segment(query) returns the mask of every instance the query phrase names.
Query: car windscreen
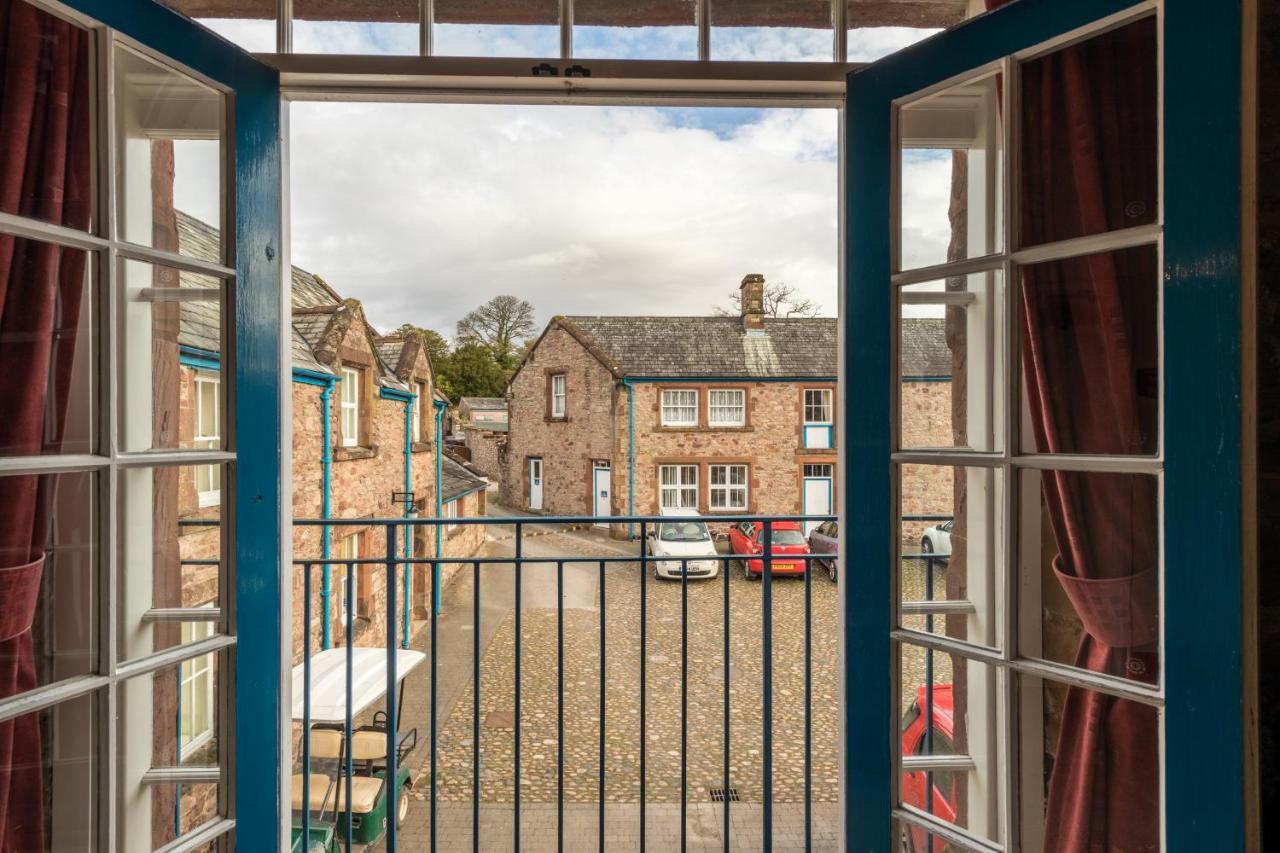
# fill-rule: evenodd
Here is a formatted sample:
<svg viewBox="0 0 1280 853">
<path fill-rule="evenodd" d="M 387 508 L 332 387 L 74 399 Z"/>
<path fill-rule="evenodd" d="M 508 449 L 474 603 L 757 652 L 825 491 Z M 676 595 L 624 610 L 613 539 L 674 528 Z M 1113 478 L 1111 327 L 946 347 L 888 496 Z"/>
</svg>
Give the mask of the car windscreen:
<svg viewBox="0 0 1280 853">
<path fill-rule="evenodd" d="M 803 535 L 799 530 L 791 529 L 773 530 L 772 540 L 774 544 L 781 545 L 796 545 L 805 544 L 805 539 Z"/>
<path fill-rule="evenodd" d="M 667 542 L 687 542 L 706 541 L 710 539 L 709 533 L 704 523 L 699 521 L 687 521 L 685 522 L 665 522 L 659 525 L 659 540 Z"/>
</svg>

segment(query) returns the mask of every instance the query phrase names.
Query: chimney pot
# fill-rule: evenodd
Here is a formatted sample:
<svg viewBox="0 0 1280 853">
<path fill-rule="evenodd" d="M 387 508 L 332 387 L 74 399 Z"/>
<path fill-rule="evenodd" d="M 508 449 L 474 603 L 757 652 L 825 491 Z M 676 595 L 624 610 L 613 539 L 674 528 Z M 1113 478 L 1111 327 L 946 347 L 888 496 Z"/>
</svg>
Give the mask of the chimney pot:
<svg viewBox="0 0 1280 853">
<path fill-rule="evenodd" d="M 765 312 L 764 303 L 764 293 L 765 279 L 762 274 L 752 273 L 743 277 L 740 287 L 740 301 L 741 317 L 744 330 L 751 331 L 763 330 Z"/>
</svg>

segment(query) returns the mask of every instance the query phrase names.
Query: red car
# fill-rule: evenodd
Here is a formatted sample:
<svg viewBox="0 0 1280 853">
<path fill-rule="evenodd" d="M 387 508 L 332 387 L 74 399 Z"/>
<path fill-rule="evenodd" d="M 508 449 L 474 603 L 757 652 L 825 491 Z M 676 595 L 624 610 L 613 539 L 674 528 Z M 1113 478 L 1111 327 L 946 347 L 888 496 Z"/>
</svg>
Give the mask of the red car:
<svg viewBox="0 0 1280 853">
<path fill-rule="evenodd" d="M 799 522 L 776 521 L 772 523 L 772 575 L 802 575 L 806 572 L 807 560 L 786 560 L 787 555 L 806 555 L 811 552 Z M 729 532 L 729 542 L 732 554 L 763 554 L 764 522 L 746 521 L 733 526 Z M 762 557 L 739 559 L 747 579 L 758 579 L 764 571 L 764 562 Z"/>
<path fill-rule="evenodd" d="M 925 755 L 938 756 L 954 754 L 953 697 L 952 685 L 934 685 L 932 696 L 932 721 L 931 744 L 926 745 L 926 724 L 924 709 L 928 703 L 925 686 L 919 686 L 915 700 L 904 716 L 902 724 L 901 752 L 904 757 Z M 957 786 L 963 775 L 953 771 L 932 771 L 932 801 L 928 803 L 929 774 L 922 770 L 902 773 L 901 788 L 901 801 L 930 814 L 943 821 L 954 823 L 956 818 Z M 945 853 L 950 849 L 944 841 L 934 836 L 930 846 L 927 832 L 913 826 L 902 831 L 902 849 L 911 853 Z"/>
</svg>

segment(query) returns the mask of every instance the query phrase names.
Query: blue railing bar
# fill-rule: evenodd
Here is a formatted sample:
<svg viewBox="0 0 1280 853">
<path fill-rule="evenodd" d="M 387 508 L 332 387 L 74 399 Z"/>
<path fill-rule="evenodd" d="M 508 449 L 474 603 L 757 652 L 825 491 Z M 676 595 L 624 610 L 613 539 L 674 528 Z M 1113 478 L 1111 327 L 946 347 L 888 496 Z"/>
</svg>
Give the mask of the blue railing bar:
<svg viewBox="0 0 1280 853">
<path fill-rule="evenodd" d="M 438 696 L 437 691 L 438 669 L 438 633 L 437 628 L 439 611 L 436 600 L 438 589 L 433 582 L 429 605 L 430 633 L 430 754 L 429 758 L 431 778 L 430 785 L 429 826 L 429 853 L 435 853 L 437 845 L 438 753 L 437 731 L 438 725 Z M 432 577 L 437 573 L 433 564 Z"/>
<path fill-rule="evenodd" d="M 955 517 L 951 514 L 932 514 L 922 513 L 920 514 L 904 514 L 899 517 L 901 521 L 909 521 L 913 522 L 924 521 L 949 521 Z"/>
<path fill-rule="evenodd" d="M 533 524 L 544 526 L 562 524 L 618 524 L 630 522 L 656 524 L 671 521 L 671 517 L 658 515 L 622 516 L 549 516 L 506 517 L 474 516 L 454 518 L 419 517 L 413 518 L 394 517 L 347 519 L 294 518 L 293 523 L 300 526 L 314 526 L 351 524 L 384 526 L 389 525 L 427 526 L 476 524 L 492 526 L 509 526 Z M 682 516 L 680 520 L 699 520 L 711 523 L 734 523 L 765 520 L 804 523 L 838 520 L 837 515 L 791 515 L 733 514 Z M 460 562 L 441 558 L 441 562 Z"/>
<path fill-rule="evenodd" d="M 521 804 L 521 630 L 522 588 L 522 538 L 523 526 L 517 523 L 515 530 L 514 553 L 516 560 L 514 568 L 514 656 L 514 764 L 513 771 L 514 793 L 514 813 L 513 826 L 514 850 L 518 852 L 521 848 L 520 820 Z"/>
<path fill-rule="evenodd" d="M 607 638 L 606 621 L 606 588 L 607 572 L 605 564 L 602 560 L 599 564 L 599 585 L 600 597 L 599 620 L 600 642 L 599 705 L 598 783 L 599 812 L 598 817 L 598 851 L 605 852 L 605 813 L 606 731 L 606 642 Z"/>
<path fill-rule="evenodd" d="M 730 846 L 730 768 L 731 748 L 730 713 L 731 703 L 730 680 L 730 585 L 729 571 L 730 560 L 726 557 L 723 562 L 721 573 L 722 577 L 723 649 L 723 740 L 722 763 L 723 787 L 723 825 L 722 830 L 723 850 L 728 853 Z"/>
<path fill-rule="evenodd" d="M 765 520 L 763 533 L 762 588 L 762 633 L 763 637 L 762 662 L 762 736 L 763 830 L 762 849 L 767 853 L 772 851 L 773 822 L 772 805 L 773 794 L 772 765 L 772 595 L 773 529 L 771 520 Z"/>
<path fill-rule="evenodd" d="M 564 845 L 564 562 L 561 560 L 557 562 L 557 849 L 558 853 L 563 853 Z"/>
<path fill-rule="evenodd" d="M 302 851 L 308 851 L 310 844 L 310 788 L 311 754 L 310 744 L 311 734 L 311 652 L 310 643 L 311 579 L 313 564 L 306 565 L 304 577 L 303 662 L 303 709 L 302 754 L 303 777 L 302 786 Z"/>
<path fill-rule="evenodd" d="M 480 693 L 481 683 L 480 660 L 481 615 L 480 606 L 480 564 L 476 561 L 473 566 L 473 624 L 472 628 L 473 642 L 473 686 L 472 709 L 473 716 L 472 773 L 472 853 L 480 853 L 480 821 L 479 817 L 480 791 Z"/>
<path fill-rule="evenodd" d="M 568 563 L 638 563 L 638 557 L 634 555 L 620 555 L 616 556 L 595 555 L 574 557 L 520 557 L 518 562 L 526 564 L 545 564 L 561 559 Z M 470 557 L 457 559 L 409 558 L 400 557 L 398 562 L 422 565 L 460 563 L 477 563 L 483 565 L 509 565 L 517 562 L 517 557 Z M 825 560 L 837 556 L 836 552 L 803 554 L 785 554 L 777 558 L 789 562 L 809 562 Z M 715 559 L 739 560 L 760 558 L 760 553 L 728 553 L 717 555 Z M 382 559 L 354 558 L 344 561 L 354 565 L 367 565 L 382 566 L 386 562 Z M 324 562 L 313 557 L 293 559 L 294 565 L 300 566 L 307 562 Z M 948 559 L 934 554 L 933 558 L 941 560 Z M 646 562 L 655 562 L 656 558 L 650 556 Z"/>
<path fill-rule="evenodd" d="M 398 757 L 397 646 L 397 591 L 398 581 L 396 564 L 397 550 L 397 526 L 391 525 L 386 530 L 386 580 L 387 590 L 386 655 L 387 664 L 386 687 L 386 772 L 383 783 L 388 813 L 387 826 L 387 853 L 397 853 L 399 807 L 398 768 Z"/>
<path fill-rule="evenodd" d="M 933 683 L 934 667 L 933 649 L 925 648 L 925 705 L 924 754 L 933 755 L 933 721 L 934 687 Z M 925 774 L 926 778 L 925 805 L 928 813 L 933 814 L 934 805 L 933 788 L 934 777 L 932 769 L 927 769 Z M 925 575 L 926 600 L 933 600 L 934 574 L 931 560 Z M 925 613 L 925 631 L 932 634 L 934 625 L 934 617 L 932 613 Z M 934 837 L 932 833 L 926 833 L 926 853 L 934 853 Z"/>
<path fill-rule="evenodd" d="M 220 566 L 223 561 L 217 558 L 211 558 L 207 559 L 183 559 L 179 560 L 179 565 L 184 566 Z"/>
<path fill-rule="evenodd" d="M 907 560 L 942 561 L 949 560 L 951 554 L 939 554 L 935 552 L 914 552 L 910 553 L 903 553 L 898 556 L 902 559 Z"/>
<path fill-rule="evenodd" d="M 812 849 L 812 699 L 811 661 L 812 657 L 812 571 L 806 571 L 804 577 L 804 783 L 804 848 L 806 852 Z"/>
<path fill-rule="evenodd" d="M 646 646 L 647 634 L 647 522 L 640 522 L 640 637 L 639 660 L 640 671 L 639 764 L 639 850 L 644 853 L 646 840 L 646 825 L 647 709 L 647 650 Z"/>
<path fill-rule="evenodd" d="M 687 845 L 687 733 L 688 693 L 687 689 L 688 675 L 688 560 L 683 558 L 681 566 L 681 702 L 680 762 L 681 768 L 680 791 L 680 852 L 684 853 Z"/>
<path fill-rule="evenodd" d="M 218 526 L 222 523 L 220 518 L 188 518 L 178 520 L 178 526 Z"/>
<path fill-rule="evenodd" d="M 345 632 L 346 661 L 345 680 L 344 738 L 341 753 L 344 757 L 345 779 L 345 789 L 344 806 L 346 822 L 346 853 L 351 853 L 353 846 L 352 805 L 353 783 L 352 752 L 350 748 L 352 741 L 353 661 L 354 592 L 356 568 L 349 560 L 345 566 L 346 587 L 345 592 L 346 605 Z"/>
</svg>

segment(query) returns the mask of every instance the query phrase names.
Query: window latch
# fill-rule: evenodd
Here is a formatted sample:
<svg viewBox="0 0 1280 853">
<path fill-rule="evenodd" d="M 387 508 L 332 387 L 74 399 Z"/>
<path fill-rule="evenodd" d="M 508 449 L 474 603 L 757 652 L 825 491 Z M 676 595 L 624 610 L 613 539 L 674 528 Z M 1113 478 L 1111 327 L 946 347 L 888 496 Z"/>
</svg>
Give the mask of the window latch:
<svg viewBox="0 0 1280 853">
<path fill-rule="evenodd" d="M 565 69 L 565 77 L 580 77 L 584 78 L 592 76 L 590 69 L 584 66 L 576 64 Z"/>
<path fill-rule="evenodd" d="M 531 68 L 532 75 L 536 77 L 554 77 L 558 76 L 558 69 L 554 66 L 548 63 L 542 63 Z"/>
</svg>

